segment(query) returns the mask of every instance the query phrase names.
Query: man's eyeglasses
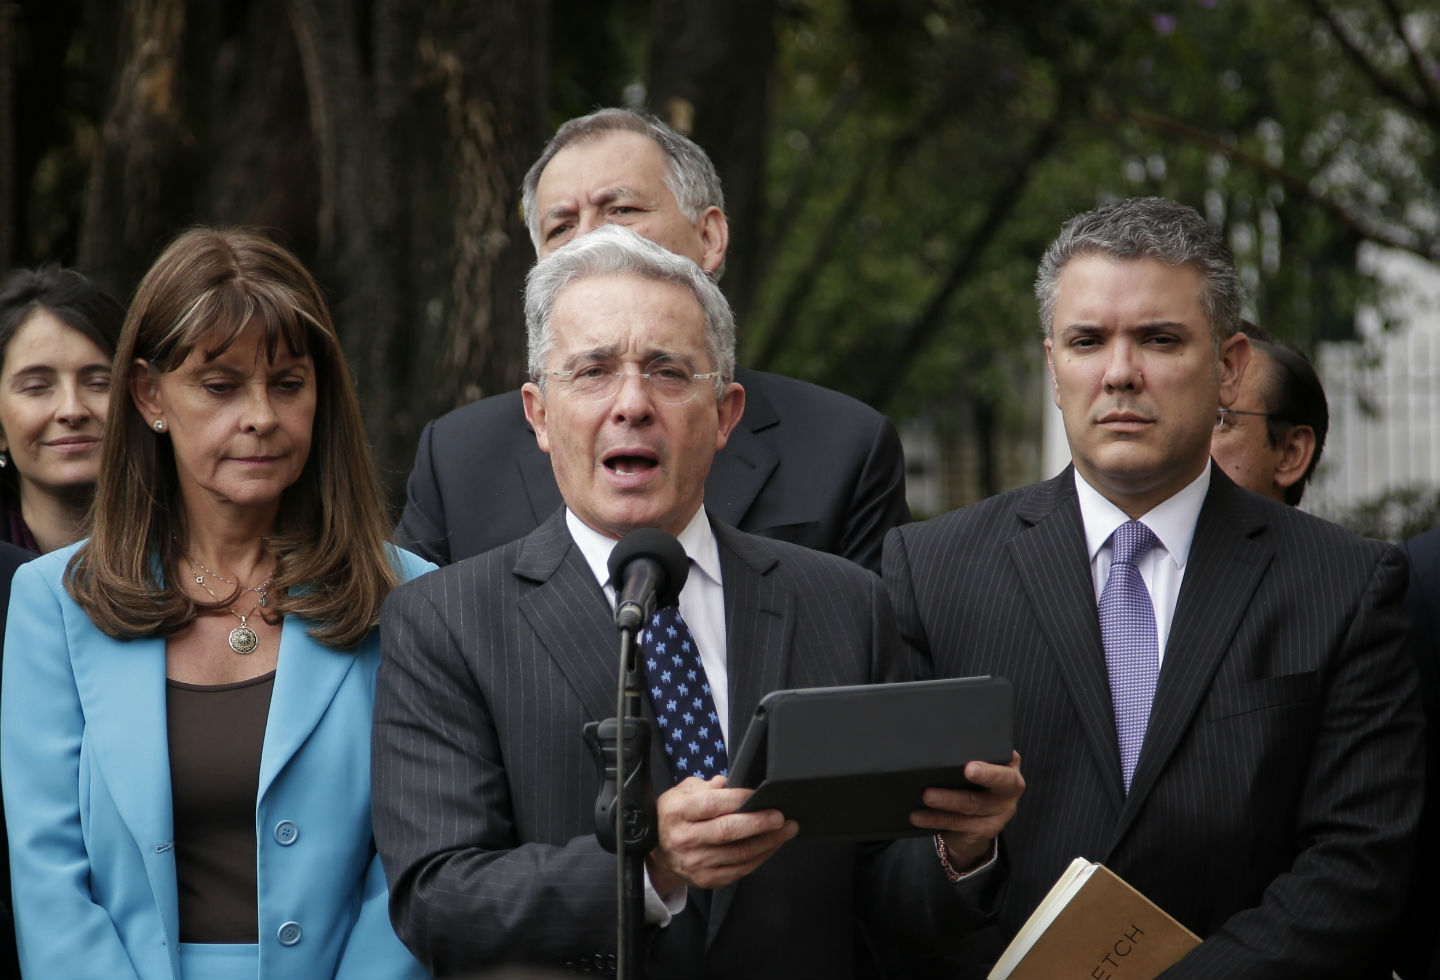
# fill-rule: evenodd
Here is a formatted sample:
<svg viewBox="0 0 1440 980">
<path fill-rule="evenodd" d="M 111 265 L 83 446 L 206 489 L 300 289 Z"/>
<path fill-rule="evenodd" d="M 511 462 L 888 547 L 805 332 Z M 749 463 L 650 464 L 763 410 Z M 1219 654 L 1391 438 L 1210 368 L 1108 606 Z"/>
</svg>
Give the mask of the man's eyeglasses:
<svg viewBox="0 0 1440 980">
<path fill-rule="evenodd" d="M 552 377 L 562 384 L 567 392 L 578 398 L 589 400 L 606 400 L 618 394 L 627 378 L 636 378 L 657 401 L 677 405 L 689 402 L 704 385 L 722 376 L 722 372 L 690 373 L 683 364 L 662 360 L 655 360 L 643 372 L 632 374 L 616 370 L 612 364 L 601 362 L 590 363 L 568 371 L 547 370 L 542 373 Z"/>
<path fill-rule="evenodd" d="M 1268 421 L 1272 418 L 1272 413 L 1244 411 L 1222 408 L 1218 408 L 1213 430 L 1220 432 L 1237 424 L 1235 417 L 1246 416 L 1262 418 Z"/>
</svg>

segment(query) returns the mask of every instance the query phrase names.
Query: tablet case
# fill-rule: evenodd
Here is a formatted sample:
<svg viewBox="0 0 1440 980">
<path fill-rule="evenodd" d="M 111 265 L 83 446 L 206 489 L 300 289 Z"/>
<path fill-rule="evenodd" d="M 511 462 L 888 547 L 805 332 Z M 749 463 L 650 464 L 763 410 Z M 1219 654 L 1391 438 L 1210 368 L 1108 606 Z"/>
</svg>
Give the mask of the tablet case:
<svg viewBox="0 0 1440 980">
<path fill-rule="evenodd" d="M 964 765 L 975 760 L 1004 764 L 1010 761 L 1013 741 L 1013 692 L 1007 679 L 987 676 L 858 686 L 779 690 L 762 698 L 732 764 L 729 785 L 757 789 L 740 811 L 776 809 L 799 824 L 799 839 L 848 840 L 886 839 L 934 833 L 910 825 L 909 813 L 921 807 L 925 787 L 960 788 L 973 786 L 963 776 Z"/>
</svg>

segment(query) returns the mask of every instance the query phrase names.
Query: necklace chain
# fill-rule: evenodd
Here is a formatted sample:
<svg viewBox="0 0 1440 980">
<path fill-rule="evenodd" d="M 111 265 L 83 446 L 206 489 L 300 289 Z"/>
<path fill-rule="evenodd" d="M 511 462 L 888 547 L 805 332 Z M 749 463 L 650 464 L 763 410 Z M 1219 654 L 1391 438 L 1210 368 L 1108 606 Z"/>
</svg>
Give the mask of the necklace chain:
<svg viewBox="0 0 1440 980">
<path fill-rule="evenodd" d="M 203 563 L 187 554 L 186 558 L 197 583 L 205 588 L 205 583 L 199 571 L 201 571 L 220 581 L 239 588 L 239 583 L 211 569 Z M 244 587 L 246 591 L 252 591 L 257 593 L 259 597 L 258 605 L 263 608 L 268 606 L 268 588 L 274 575 L 273 570 L 260 585 Z"/>
<path fill-rule="evenodd" d="M 245 591 L 256 591 L 260 598 L 248 612 L 243 614 L 235 610 L 233 602 L 224 608 L 239 619 L 239 626 L 231 630 L 228 637 L 228 644 L 235 653 L 242 655 L 252 654 L 258 646 L 258 636 L 252 627 L 248 627 L 248 617 L 259 609 L 268 605 L 268 587 L 273 577 L 273 570 L 260 585 L 247 587 Z M 216 594 L 207 584 L 201 570 L 220 580 L 237 587 L 238 583 L 215 572 L 196 560 L 186 555 L 194 581 L 219 604 L 220 600 Z"/>
</svg>

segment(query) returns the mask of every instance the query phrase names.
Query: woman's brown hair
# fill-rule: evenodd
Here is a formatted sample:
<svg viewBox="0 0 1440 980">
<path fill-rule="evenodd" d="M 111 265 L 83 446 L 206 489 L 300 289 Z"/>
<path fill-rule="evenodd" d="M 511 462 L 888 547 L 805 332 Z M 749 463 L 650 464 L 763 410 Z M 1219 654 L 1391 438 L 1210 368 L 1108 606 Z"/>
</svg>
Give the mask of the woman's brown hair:
<svg viewBox="0 0 1440 980">
<path fill-rule="evenodd" d="M 194 228 L 170 243 L 141 281 L 123 325 L 115 360 L 117 391 L 110 401 L 98 487 L 90 516 L 91 536 L 71 560 L 67 576 L 67 590 L 100 630 L 117 638 L 170 635 L 189 625 L 199 613 L 228 605 L 236 596 L 199 604 L 177 585 L 187 532 L 170 437 L 156 434 L 121 385 L 138 357 L 162 374 L 176 369 L 198 348 L 208 360 L 224 352 L 253 324 L 264 329 L 266 355 L 273 360 L 282 342 L 294 356 L 311 355 L 316 370 L 317 402 L 310 453 L 299 479 L 283 493 L 275 528 L 264 544 L 275 561 L 269 616 L 294 614 L 312 621 L 311 637 L 329 647 L 352 649 L 378 624 L 381 603 L 398 579 L 387 548 L 388 522 L 354 387 L 320 288 L 300 262 L 285 249 L 253 230 Z"/>
</svg>

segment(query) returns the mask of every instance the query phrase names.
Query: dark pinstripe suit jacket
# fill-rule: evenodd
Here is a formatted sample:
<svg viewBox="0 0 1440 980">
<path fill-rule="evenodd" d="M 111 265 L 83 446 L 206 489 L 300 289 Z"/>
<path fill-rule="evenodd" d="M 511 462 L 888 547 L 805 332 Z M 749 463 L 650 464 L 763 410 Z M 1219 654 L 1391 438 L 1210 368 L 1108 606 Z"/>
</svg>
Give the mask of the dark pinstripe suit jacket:
<svg viewBox="0 0 1440 980">
<path fill-rule="evenodd" d="M 525 539 L 437 571 L 396 590 L 385 605 L 373 751 L 376 836 L 392 889 L 392 916 L 399 934 L 422 961 L 440 975 L 515 962 L 549 965 L 591 963 L 615 951 L 615 861 L 593 837 L 594 765 L 580 738 L 584 723 L 613 716 L 618 644 L 607 601 L 565 526 L 562 510 Z M 872 943 L 905 960 L 899 968 L 936 975 L 944 967 L 924 959 L 968 936 L 987 881 L 951 886 L 940 871 L 931 838 L 915 838 L 880 848 L 790 842 L 751 876 L 696 903 L 666 929 L 649 930 L 647 964 L 651 976 L 852 976 L 859 970 L 859 947 Z M 715 521 L 726 601 L 731 740 L 736 746 L 762 694 L 778 688 L 896 680 L 910 674 L 879 578 L 845 560 L 753 536 Z M 658 793 L 669 785 L 669 771 L 658 749 L 651 762 Z"/>
<path fill-rule="evenodd" d="M 1414 668 L 1403 655 L 1405 565 L 1399 551 L 1239 489 L 1214 466 L 1173 619 L 1144 747 L 1128 798 L 1124 795 L 1094 591 L 1071 471 L 928 522 L 899 529 L 886 540 L 885 576 L 905 638 L 945 676 L 993 672 L 1011 678 L 1017 695 L 1017 743 L 1028 785 L 1005 835 L 1011 872 L 999 939 L 1007 941 L 1071 859 L 1082 856 L 1105 863 L 1206 940 L 1172 970 L 1176 976 L 1388 976 L 1387 929 L 1400 908 L 1421 797 L 1421 724 Z"/>
</svg>

